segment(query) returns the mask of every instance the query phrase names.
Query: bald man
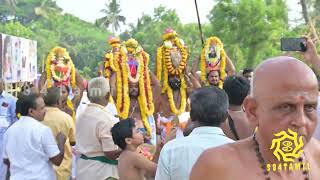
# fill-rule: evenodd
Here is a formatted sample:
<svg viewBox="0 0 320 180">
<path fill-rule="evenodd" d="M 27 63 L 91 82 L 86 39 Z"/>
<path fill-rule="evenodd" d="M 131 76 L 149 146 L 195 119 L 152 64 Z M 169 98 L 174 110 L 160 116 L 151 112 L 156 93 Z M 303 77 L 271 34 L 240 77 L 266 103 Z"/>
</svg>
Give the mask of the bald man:
<svg viewBox="0 0 320 180">
<path fill-rule="evenodd" d="M 250 95 L 245 99 L 244 104 L 247 116 L 249 121 L 258 128 L 255 135 L 240 141 L 215 148 L 207 150 L 202 154 L 193 168 L 190 178 L 192 180 L 207 179 L 234 180 L 239 178 L 248 180 L 269 179 L 290 179 L 294 180 L 311 179 L 320 179 L 320 144 L 316 139 L 312 138 L 317 122 L 317 113 L 316 109 L 318 92 L 317 87 L 317 80 L 315 75 L 309 67 L 299 60 L 289 57 L 277 57 L 265 61 L 255 69 L 252 85 L 252 89 Z M 275 150 L 271 149 L 272 141 L 276 138 L 274 134 L 278 133 L 282 131 L 289 132 L 288 128 L 297 133 L 299 138 L 301 137 L 304 143 L 304 152 L 300 154 L 297 158 L 293 158 L 294 162 L 285 162 L 281 155 L 279 160 L 274 154 Z M 296 148 L 283 142 L 279 145 L 281 150 L 286 152 L 290 150 L 282 146 L 284 144 L 292 148 Z M 293 169 L 289 167 L 290 163 L 299 165 Z M 301 167 L 302 162 L 307 166 Z M 272 168 L 275 163 L 276 169 Z M 280 170 L 279 165 L 282 165 Z"/>
</svg>

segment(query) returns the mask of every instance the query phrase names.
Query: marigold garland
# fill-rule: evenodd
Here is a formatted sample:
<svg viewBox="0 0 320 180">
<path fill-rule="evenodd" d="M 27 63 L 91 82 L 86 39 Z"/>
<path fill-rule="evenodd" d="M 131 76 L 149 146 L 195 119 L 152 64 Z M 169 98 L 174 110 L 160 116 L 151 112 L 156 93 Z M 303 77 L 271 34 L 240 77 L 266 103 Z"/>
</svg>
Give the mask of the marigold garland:
<svg viewBox="0 0 320 180">
<path fill-rule="evenodd" d="M 115 53 L 115 59 L 116 61 L 115 66 L 117 70 L 116 77 L 117 75 L 117 101 L 116 103 L 119 115 L 122 119 L 124 119 L 128 117 L 129 110 L 130 106 L 130 102 L 128 86 L 128 70 L 126 67 L 126 62 L 122 62 L 126 59 L 126 55 L 123 49 L 120 49 L 120 54 L 119 52 Z"/>
<path fill-rule="evenodd" d="M 181 85 L 180 92 L 181 96 L 180 107 L 179 109 L 176 108 L 174 99 L 173 95 L 173 91 L 170 86 L 168 86 L 167 91 L 168 98 L 169 102 L 170 108 L 175 115 L 179 115 L 185 112 L 187 102 L 186 93 L 186 84 L 185 80 L 182 73 L 181 75 L 180 73 Z"/>
<path fill-rule="evenodd" d="M 140 63 L 142 64 L 138 65 L 142 67 L 140 69 L 140 73 L 139 86 L 140 94 L 138 98 L 139 103 L 141 112 L 141 118 L 144 125 L 147 131 L 150 136 L 152 135 L 152 129 L 148 120 L 148 116 L 153 115 L 154 111 L 154 107 L 153 100 L 151 85 L 149 72 L 148 69 L 149 56 L 145 53 L 143 57 L 141 52 Z"/>
<path fill-rule="evenodd" d="M 186 84 L 184 76 L 184 72 L 187 65 L 188 56 L 189 56 L 187 49 L 184 45 L 183 41 L 178 38 L 178 34 L 172 29 L 168 28 L 163 36 L 164 41 L 162 46 L 157 49 L 157 67 L 156 71 L 158 80 L 161 81 L 163 72 L 163 76 L 162 91 L 163 93 L 167 93 L 169 103 L 171 111 L 175 114 L 178 115 L 185 112 L 186 105 L 187 99 L 186 88 Z M 181 85 L 180 92 L 181 96 L 180 107 L 179 109 L 176 108 L 173 95 L 173 91 L 168 83 L 168 75 L 175 75 L 175 76 L 179 75 L 181 80 Z M 174 67 L 172 63 L 171 54 L 170 49 L 171 51 L 172 45 L 169 39 L 173 40 L 181 54 L 181 60 L 178 67 Z"/>
<path fill-rule="evenodd" d="M 55 74 L 54 67 L 52 64 L 52 60 L 55 59 L 57 54 L 63 54 L 65 58 L 69 59 L 70 61 L 71 70 L 70 74 L 71 78 L 71 84 L 72 88 L 76 88 L 76 71 L 73 62 L 66 49 L 61 47 L 54 47 L 50 52 L 47 57 L 46 64 L 47 83 L 47 85 L 48 88 L 52 87 L 53 80 L 59 81 L 63 81 L 67 80 L 68 76 L 63 79 L 60 78 Z"/>
<path fill-rule="evenodd" d="M 157 67 L 156 72 L 157 74 L 157 78 L 160 82 L 162 79 L 162 75 L 161 77 L 162 73 L 162 63 L 163 59 L 162 61 L 163 55 L 162 57 L 163 51 L 163 46 L 160 46 L 157 50 L 157 61 L 156 59 Z"/>
<path fill-rule="evenodd" d="M 223 47 L 223 44 L 219 38 L 215 37 L 211 37 L 207 39 L 205 47 L 202 50 L 200 63 L 201 75 L 201 80 L 208 83 L 207 80 L 207 56 L 211 43 L 214 42 L 218 45 L 220 46 L 220 58 L 221 56 L 220 65 L 220 69 L 219 67 L 220 74 L 219 87 L 222 88 L 224 79 L 226 78 L 226 54 Z"/>
<path fill-rule="evenodd" d="M 141 112 L 141 118 L 144 125 L 147 131 L 150 136 L 152 135 L 152 129 L 148 120 L 148 116 L 153 115 L 154 111 L 154 107 L 153 100 L 151 84 L 148 66 L 149 62 L 149 56 L 145 51 L 140 51 L 136 56 L 139 61 L 138 73 L 137 75 L 139 78 L 139 86 L 140 94 L 138 98 L 139 105 Z M 129 90 L 128 86 L 129 80 L 134 77 L 129 78 L 130 74 L 129 69 L 127 56 L 125 52 L 126 48 L 120 49 L 120 57 L 116 52 L 115 59 L 120 63 L 116 63 L 116 69 L 120 69 L 117 72 L 117 107 L 120 117 L 123 119 L 127 118 L 129 114 L 130 103 L 130 99 L 128 95 Z"/>
<path fill-rule="evenodd" d="M 110 78 L 111 76 L 112 71 L 115 72 L 116 70 L 114 63 L 115 59 L 114 61 L 114 57 L 113 52 L 108 52 L 110 53 L 106 53 L 105 56 L 104 66 L 105 76 L 106 78 Z"/>
<path fill-rule="evenodd" d="M 171 59 L 170 52 L 171 49 L 172 48 L 163 46 L 163 60 L 166 67 L 168 71 L 171 75 L 178 75 L 181 73 L 183 73 L 187 65 L 187 63 L 188 53 L 186 49 L 181 43 L 179 38 L 175 38 L 175 43 L 178 49 L 181 53 L 182 58 L 179 64 L 179 67 L 174 67 L 174 66 Z"/>
<path fill-rule="evenodd" d="M 67 98 L 67 107 L 70 108 L 71 112 L 72 110 L 72 118 L 74 122 L 74 126 L 76 122 L 76 115 L 73 103 L 70 98 Z"/>
</svg>

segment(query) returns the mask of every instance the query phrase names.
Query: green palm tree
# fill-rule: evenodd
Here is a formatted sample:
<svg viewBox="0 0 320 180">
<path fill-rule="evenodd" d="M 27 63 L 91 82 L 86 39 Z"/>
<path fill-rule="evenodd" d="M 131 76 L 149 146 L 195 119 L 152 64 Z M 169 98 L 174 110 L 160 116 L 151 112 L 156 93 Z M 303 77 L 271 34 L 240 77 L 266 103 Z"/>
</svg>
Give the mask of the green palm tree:
<svg viewBox="0 0 320 180">
<path fill-rule="evenodd" d="M 108 28 L 111 24 L 112 32 L 114 33 L 119 30 L 120 30 L 120 22 L 124 24 L 126 19 L 124 16 L 120 15 L 121 10 L 120 8 L 120 4 L 116 1 L 118 0 L 111 0 L 111 1 L 108 5 L 106 2 L 105 7 L 105 9 L 102 9 L 101 12 L 103 12 L 106 16 L 96 20 L 96 24 L 101 27 Z"/>
</svg>

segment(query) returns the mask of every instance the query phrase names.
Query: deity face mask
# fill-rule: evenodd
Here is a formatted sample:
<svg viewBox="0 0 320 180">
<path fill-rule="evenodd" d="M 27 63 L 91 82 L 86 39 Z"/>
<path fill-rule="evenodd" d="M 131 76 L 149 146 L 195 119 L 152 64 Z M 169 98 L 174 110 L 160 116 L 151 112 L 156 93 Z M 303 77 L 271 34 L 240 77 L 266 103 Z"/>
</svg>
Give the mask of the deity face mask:
<svg viewBox="0 0 320 180">
<path fill-rule="evenodd" d="M 177 77 L 169 77 L 168 81 L 170 86 L 173 90 L 179 90 L 181 87 L 181 80 Z"/>
<path fill-rule="evenodd" d="M 51 71 L 53 79 L 58 83 L 62 83 L 69 80 L 70 78 L 71 67 L 71 63 L 70 59 L 64 56 L 61 56 L 57 55 L 52 59 L 51 64 Z"/>
</svg>

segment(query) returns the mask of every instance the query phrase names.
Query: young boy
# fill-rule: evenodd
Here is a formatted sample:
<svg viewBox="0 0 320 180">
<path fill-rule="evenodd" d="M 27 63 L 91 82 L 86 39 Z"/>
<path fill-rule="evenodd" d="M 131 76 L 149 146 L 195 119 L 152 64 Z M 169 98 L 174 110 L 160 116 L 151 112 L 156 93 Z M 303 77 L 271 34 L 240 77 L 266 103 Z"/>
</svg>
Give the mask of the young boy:
<svg viewBox="0 0 320 180">
<path fill-rule="evenodd" d="M 118 171 L 120 180 L 144 180 L 145 175 L 154 177 L 156 172 L 157 166 L 156 162 L 152 162 L 137 152 L 137 147 L 144 143 L 144 137 L 142 133 L 135 123 L 134 119 L 128 118 L 119 122 L 115 124 L 111 130 L 112 136 L 114 143 L 120 147 L 123 151 L 120 155 L 118 162 Z M 154 161 L 157 161 L 160 153 L 161 148 L 164 144 L 160 144 L 156 149 L 155 158 L 154 156 Z M 166 138 L 166 140 L 170 140 L 173 135 L 175 135 L 174 129 L 170 135 L 171 137 Z"/>
</svg>

